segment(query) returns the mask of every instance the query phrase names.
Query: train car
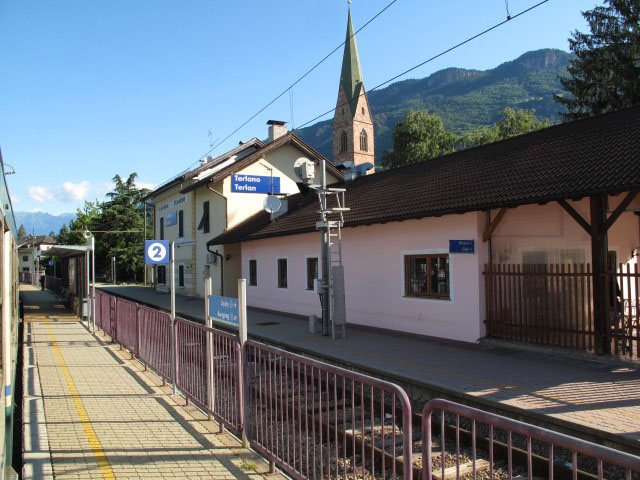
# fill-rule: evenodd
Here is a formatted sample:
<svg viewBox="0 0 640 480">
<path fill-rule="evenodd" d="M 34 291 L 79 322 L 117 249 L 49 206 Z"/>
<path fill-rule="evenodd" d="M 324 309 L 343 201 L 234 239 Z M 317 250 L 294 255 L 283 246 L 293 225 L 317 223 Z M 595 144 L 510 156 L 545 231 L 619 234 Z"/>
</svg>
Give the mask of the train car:
<svg viewBox="0 0 640 480">
<path fill-rule="evenodd" d="M 0 366 L 2 370 L 0 394 L 0 400 L 5 412 L 4 418 L 0 420 L 0 433 L 2 440 L 2 453 L 0 457 L 0 479 L 17 478 L 13 464 L 14 446 L 15 387 L 18 362 L 20 318 L 17 240 L 17 232 L 13 210 L 6 182 L 5 165 L 0 151 L 0 165 L 2 169 L 2 181 L 0 181 L 0 198 L 1 206 L 0 219 L 2 223 L 2 242 L 0 250 L 0 258 L 1 320 L 0 350 L 1 358 Z M 20 444 L 15 447 L 20 454 Z M 20 424 L 15 427 L 20 430 Z"/>
</svg>

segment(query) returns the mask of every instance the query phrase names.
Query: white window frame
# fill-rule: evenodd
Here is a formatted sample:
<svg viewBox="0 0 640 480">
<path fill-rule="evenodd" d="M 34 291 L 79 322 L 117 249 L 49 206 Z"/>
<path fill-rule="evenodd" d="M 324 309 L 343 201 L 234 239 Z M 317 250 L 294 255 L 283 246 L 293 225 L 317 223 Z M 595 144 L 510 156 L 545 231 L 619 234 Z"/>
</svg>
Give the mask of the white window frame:
<svg viewBox="0 0 640 480">
<path fill-rule="evenodd" d="M 402 301 L 417 302 L 425 302 L 441 304 L 454 303 L 454 288 L 453 263 L 455 255 L 451 255 L 448 248 L 434 248 L 432 249 L 410 250 L 400 251 L 400 270 L 401 274 L 400 281 L 400 297 Z M 405 256 L 410 255 L 443 255 L 445 254 L 449 256 L 449 298 L 431 298 L 407 296 L 405 289 L 406 267 Z"/>
<path fill-rule="evenodd" d="M 280 290 L 288 290 L 289 288 L 290 283 L 289 268 L 288 256 L 279 256 L 277 257 L 276 258 L 276 263 L 275 280 L 276 288 Z M 286 260 L 286 267 L 287 265 L 286 273 L 287 285 L 286 287 L 282 287 L 278 286 L 279 263 L 280 262 L 278 261 L 282 259 Z"/>
</svg>

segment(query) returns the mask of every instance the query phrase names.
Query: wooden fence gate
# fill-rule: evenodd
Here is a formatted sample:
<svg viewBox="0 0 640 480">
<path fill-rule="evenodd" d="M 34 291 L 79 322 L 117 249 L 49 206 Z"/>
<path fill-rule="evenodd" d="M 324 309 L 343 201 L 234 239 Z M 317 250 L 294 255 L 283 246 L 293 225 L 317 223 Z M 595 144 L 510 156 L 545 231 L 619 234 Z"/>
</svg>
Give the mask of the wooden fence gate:
<svg viewBox="0 0 640 480">
<path fill-rule="evenodd" d="M 594 351 L 596 338 L 593 310 L 593 275 L 590 264 L 538 265 L 493 264 L 485 266 L 486 317 L 487 337 Z M 616 272 L 605 274 L 606 293 L 609 309 L 607 340 L 611 345 L 611 352 L 619 356 L 640 358 L 639 299 L 639 277 L 637 264 L 620 264 Z"/>
</svg>

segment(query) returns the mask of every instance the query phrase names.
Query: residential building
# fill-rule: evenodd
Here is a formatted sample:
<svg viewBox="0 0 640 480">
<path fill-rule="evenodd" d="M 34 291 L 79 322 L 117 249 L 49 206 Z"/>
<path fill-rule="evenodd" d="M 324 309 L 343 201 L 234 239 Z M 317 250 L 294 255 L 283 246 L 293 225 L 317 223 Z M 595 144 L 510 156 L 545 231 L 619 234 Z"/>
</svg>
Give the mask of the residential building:
<svg viewBox="0 0 640 480">
<path fill-rule="evenodd" d="M 30 235 L 20 240 L 18 245 L 19 271 L 24 272 L 29 272 L 34 273 L 36 270 L 36 257 L 37 257 L 56 243 L 55 239 L 47 235 L 33 236 Z M 40 266 L 40 270 L 44 271 L 44 266 Z"/>
</svg>

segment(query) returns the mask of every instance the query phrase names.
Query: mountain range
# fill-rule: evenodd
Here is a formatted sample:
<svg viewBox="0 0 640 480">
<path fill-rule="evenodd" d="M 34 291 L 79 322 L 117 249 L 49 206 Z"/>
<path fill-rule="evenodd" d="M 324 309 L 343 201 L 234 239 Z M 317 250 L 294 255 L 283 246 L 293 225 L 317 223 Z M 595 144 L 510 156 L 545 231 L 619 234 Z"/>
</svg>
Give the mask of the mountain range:
<svg viewBox="0 0 640 480">
<path fill-rule="evenodd" d="M 51 232 L 58 233 L 63 224 L 67 224 L 77 216 L 73 213 L 63 213 L 58 215 L 54 215 L 43 212 L 21 212 L 15 211 L 14 214 L 17 226 L 24 225 L 27 234 L 42 235 L 46 235 Z"/>
<path fill-rule="evenodd" d="M 476 127 L 491 125 L 501 118 L 500 111 L 506 107 L 536 109 L 536 116 L 548 118 L 555 123 L 559 121 L 559 113 L 565 108 L 553 101 L 553 95 L 563 91 L 557 76 L 564 75 L 573 54 L 557 49 L 543 49 L 525 53 L 513 61 L 506 62 L 492 69 L 482 71 L 459 68 L 449 68 L 438 71 L 423 79 L 410 79 L 394 83 L 383 89 L 367 92 L 369 104 L 374 119 L 375 137 L 375 155 L 377 165 L 385 150 L 393 149 L 392 134 L 393 127 L 411 110 L 425 109 L 442 117 L 445 128 L 458 135 L 463 134 Z M 297 135 L 327 158 L 332 159 L 332 120 L 326 120 L 296 131 Z"/>
</svg>

